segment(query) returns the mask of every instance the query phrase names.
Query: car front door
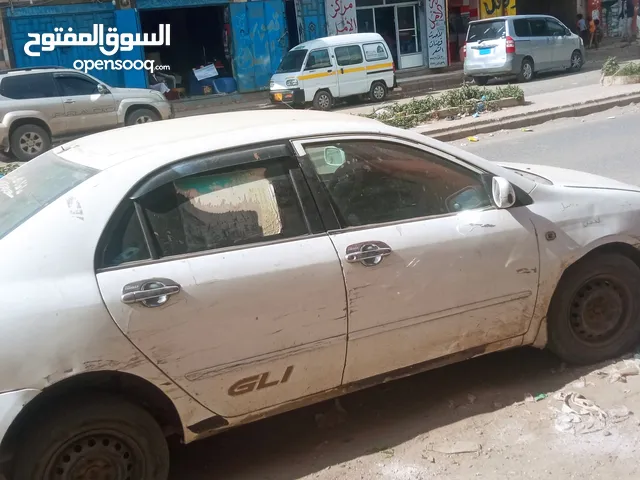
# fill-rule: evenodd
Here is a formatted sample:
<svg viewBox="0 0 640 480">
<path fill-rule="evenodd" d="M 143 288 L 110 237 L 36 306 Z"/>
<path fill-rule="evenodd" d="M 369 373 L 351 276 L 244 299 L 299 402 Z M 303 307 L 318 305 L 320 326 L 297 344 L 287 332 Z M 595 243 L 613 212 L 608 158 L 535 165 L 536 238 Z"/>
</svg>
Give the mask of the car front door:
<svg viewBox="0 0 640 480">
<path fill-rule="evenodd" d="M 93 79 L 80 73 L 60 73 L 55 75 L 56 83 L 63 102 L 68 129 L 68 133 L 91 132 L 116 127 L 118 123 L 116 105 L 113 95 L 108 91 L 101 93 L 98 87 L 99 83 Z"/>
<path fill-rule="evenodd" d="M 332 57 L 328 48 L 313 50 L 309 52 L 302 75 L 299 76 L 299 80 L 303 82 L 303 86 L 305 93 L 305 102 L 312 102 L 318 90 L 329 90 L 334 98 L 339 96 L 336 68 Z"/>
<path fill-rule="evenodd" d="M 527 208 L 498 209 L 493 206 L 486 188 L 487 174 L 440 152 L 402 140 L 361 137 L 344 137 L 296 142 L 295 146 L 330 231 L 330 236 L 341 259 L 347 290 L 349 321 L 349 337 L 344 382 L 349 383 L 458 353 L 476 354 L 495 342 L 517 343 L 529 327 L 538 288 L 539 256 L 535 232 Z"/>
<path fill-rule="evenodd" d="M 345 290 L 341 267 L 332 243 L 323 228 L 297 162 L 287 145 L 241 151 L 185 161 L 157 173 L 125 202 L 104 235 L 107 240 L 98 250 L 99 267 L 96 277 L 106 306 L 123 332 L 154 363 L 196 399 L 219 415 L 233 417 L 257 411 L 340 386 L 345 360 L 347 326 Z M 271 160 L 256 162 L 257 157 Z"/>
<path fill-rule="evenodd" d="M 571 58 L 573 51 L 573 47 L 570 36 L 566 36 L 568 32 L 567 28 L 554 19 L 546 19 L 547 27 L 552 48 L 552 61 L 554 69 L 566 68 L 571 65 Z"/>
<path fill-rule="evenodd" d="M 338 68 L 338 77 L 339 93 L 340 97 L 345 97 L 355 95 L 363 94 L 368 91 L 367 72 L 365 65 L 361 47 L 358 45 L 350 45 L 348 46 L 335 47 L 335 55 Z"/>
<path fill-rule="evenodd" d="M 549 70 L 552 66 L 552 48 L 546 21 L 544 18 L 538 17 L 528 19 L 531 33 L 531 42 L 535 71 Z"/>
</svg>

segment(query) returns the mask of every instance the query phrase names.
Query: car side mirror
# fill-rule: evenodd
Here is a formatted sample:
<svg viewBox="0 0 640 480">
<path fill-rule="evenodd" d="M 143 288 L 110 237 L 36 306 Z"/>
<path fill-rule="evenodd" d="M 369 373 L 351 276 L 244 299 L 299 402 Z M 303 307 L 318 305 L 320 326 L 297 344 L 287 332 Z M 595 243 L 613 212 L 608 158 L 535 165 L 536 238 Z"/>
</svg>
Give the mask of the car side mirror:
<svg viewBox="0 0 640 480">
<path fill-rule="evenodd" d="M 565 36 L 572 36 L 572 32 L 571 31 L 567 29 L 565 32 Z"/>
<path fill-rule="evenodd" d="M 98 84 L 97 89 L 98 93 L 102 95 L 105 94 L 109 93 L 109 92 L 108 88 L 104 85 L 102 84 Z"/>
<path fill-rule="evenodd" d="M 345 152 L 341 149 L 337 147 L 330 146 L 324 148 L 324 161 L 327 166 L 331 166 L 338 167 L 342 166 L 346 161 L 346 157 Z"/>
<path fill-rule="evenodd" d="M 515 204 L 516 198 L 515 190 L 508 180 L 501 177 L 493 177 L 492 182 L 492 194 L 493 200 L 498 209 L 504 209 L 509 208 Z"/>
</svg>

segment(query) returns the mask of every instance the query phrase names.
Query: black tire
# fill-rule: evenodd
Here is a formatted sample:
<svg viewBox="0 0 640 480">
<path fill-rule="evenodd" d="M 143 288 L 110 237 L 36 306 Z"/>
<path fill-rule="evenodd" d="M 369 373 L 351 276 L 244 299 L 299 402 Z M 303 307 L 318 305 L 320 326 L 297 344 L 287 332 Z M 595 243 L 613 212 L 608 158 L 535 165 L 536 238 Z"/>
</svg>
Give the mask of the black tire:
<svg viewBox="0 0 640 480">
<path fill-rule="evenodd" d="M 473 77 L 474 83 L 479 86 L 485 86 L 488 84 L 489 78 L 490 77 L 486 77 L 482 76 L 484 77 Z"/>
<path fill-rule="evenodd" d="M 169 472 L 169 453 L 167 444 L 161 428 L 148 412 L 117 397 L 102 395 L 64 404 L 40 415 L 20 437 L 13 465 L 13 478 L 23 480 L 68 480 L 78 478 L 91 478 L 91 465 L 104 474 L 106 469 L 111 475 L 98 478 L 112 478 L 116 480 L 166 480 Z"/>
<path fill-rule="evenodd" d="M 527 82 L 531 81 L 534 77 L 535 72 L 533 60 L 529 58 L 525 58 L 522 62 L 520 71 L 517 77 L 519 82 Z"/>
<path fill-rule="evenodd" d="M 333 106 L 334 100 L 330 92 L 326 90 L 319 90 L 315 95 L 313 101 L 313 105 L 314 109 L 322 111 L 329 111 Z"/>
<path fill-rule="evenodd" d="M 547 318 L 550 349 L 565 361 L 576 364 L 592 364 L 621 355 L 637 345 L 640 340 L 640 268 L 630 259 L 621 255 L 607 253 L 588 258 L 570 267 L 561 280 L 552 299 Z"/>
<path fill-rule="evenodd" d="M 370 99 L 375 102 L 381 102 L 385 100 L 388 94 L 388 88 L 386 84 L 381 81 L 377 81 L 379 82 L 374 82 L 371 86 L 369 94 Z"/>
<path fill-rule="evenodd" d="M 128 126 L 132 125 L 139 124 L 154 122 L 160 120 L 159 115 L 155 111 L 148 109 L 143 108 L 139 108 L 128 114 L 126 120 L 125 124 Z"/>
<path fill-rule="evenodd" d="M 583 56 L 580 50 L 574 50 L 571 57 L 570 62 L 570 66 L 569 70 L 577 72 L 581 70 L 584 64 L 584 61 Z"/>
<path fill-rule="evenodd" d="M 32 124 L 28 124 L 17 127 L 10 136 L 10 151 L 19 161 L 26 162 L 47 151 L 51 148 L 51 138 L 48 132 L 40 126 Z"/>
</svg>

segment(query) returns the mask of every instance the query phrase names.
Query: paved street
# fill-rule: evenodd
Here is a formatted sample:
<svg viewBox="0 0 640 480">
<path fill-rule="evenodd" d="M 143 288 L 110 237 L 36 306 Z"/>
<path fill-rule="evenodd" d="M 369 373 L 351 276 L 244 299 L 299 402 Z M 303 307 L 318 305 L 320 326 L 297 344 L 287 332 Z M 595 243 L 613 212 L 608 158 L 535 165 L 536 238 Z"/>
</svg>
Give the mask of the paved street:
<svg viewBox="0 0 640 480">
<path fill-rule="evenodd" d="M 174 449 L 172 480 L 262 480 L 356 480 L 361 479 L 408 480 L 485 478 L 493 480 L 554 478 L 565 479 L 583 478 L 611 480 L 640 478 L 637 455 L 640 450 L 640 420 L 629 411 L 640 411 L 640 376 L 630 376 L 627 383 L 610 383 L 603 375 L 637 362 L 607 364 L 584 368 L 566 367 L 550 354 L 529 348 L 487 356 L 353 394 L 341 399 L 346 415 L 328 402 L 240 428 L 199 443 Z M 494 160 L 535 163 L 582 169 L 640 185 L 640 169 L 637 165 L 640 148 L 640 108 L 631 106 L 585 117 L 551 122 L 534 128 L 532 132 L 512 131 L 480 136 L 479 143 L 453 142 L 468 150 Z M 609 412 L 608 423 L 592 434 L 568 433 L 558 421 L 563 403 L 553 397 L 559 392 L 578 392 Z M 524 401 L 540 394 L 539 401 Z"/>
<path fill-rule="evenodd" d="M 533 127 L 531 132 L 523 132 L 519 130 L 496 132 L 493 136 L 479 135 L 480 141 L 475 144 L 462 139 L 452 143 L 491 160 L 551 165 L 582 170 L 634 184 L 640 184 L 639 152 L 640 148 L 640 106 L 629 106 L 587 116 L 560 120 Z"/>
</svg>

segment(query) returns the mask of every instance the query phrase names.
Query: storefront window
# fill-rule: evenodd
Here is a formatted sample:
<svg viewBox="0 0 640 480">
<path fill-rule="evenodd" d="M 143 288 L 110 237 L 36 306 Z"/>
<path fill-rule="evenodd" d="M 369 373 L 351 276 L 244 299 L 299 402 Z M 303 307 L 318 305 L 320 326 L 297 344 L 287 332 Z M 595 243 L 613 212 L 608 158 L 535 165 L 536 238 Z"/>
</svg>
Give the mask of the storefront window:
<svg viewBox="0 0 640 480">
<path fill-rule="evenodd" d="M 375 33 L 375 27 L 374 20 L 373 9 L 357 9 L 357 19 L 358 31 L 361 33 Z"/>
<path fill-rule="evenodd" d="M 403 55 L 417 53 L 418 51 L 417 32 L 416 27 L 414 6 L 397 6 L 397 18 L 399 38 L 400 54 Z"/>
</svg>

